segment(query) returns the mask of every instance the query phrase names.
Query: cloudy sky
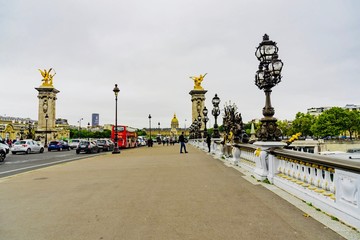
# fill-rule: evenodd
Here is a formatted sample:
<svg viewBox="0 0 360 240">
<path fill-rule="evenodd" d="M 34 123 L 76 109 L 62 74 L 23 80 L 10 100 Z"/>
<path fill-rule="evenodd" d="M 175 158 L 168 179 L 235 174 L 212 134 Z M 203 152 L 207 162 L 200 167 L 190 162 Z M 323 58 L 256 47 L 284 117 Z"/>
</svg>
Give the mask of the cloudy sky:
<svg viewBox="0 0 360 240">
<path fill-rule="evenodd" d="M 360 0 L 303 0 L 299 1 L 277 0 L 270 1 L 260 0 L 101 0 L 0 0 L 0 52 L 1 116 L 28 117 L 37 120 L 38 103 L 36 87 L 40 87 L 42 77 L 37 69 L 55 68 L 54 86 L 59 90 L 56 117 L 68 119 L 70 124 L 77 125 L 78 119 L 83 118 L 82 125 L 90 122 L 92 113 L 100 113 L 100 124 L 114 123 L 115 98 L 112 91 L 116 82 L 119 86 L 118 123 L 140 128 L 148 126 L 148 114 L 152 115 L 153 126 L 168 127 L 175 112 L 182 127 L 191 125 L 191 98 L 189 94 L 195 84 L 188 77 L 208 73 L 201 85 L 208 91 L 206 95 L 206 106 L 211 109 L 211 99 L 217 93 L 221 99 L 221 105 L 230 101 L 236 104 L 245 121 L 261 117 L 265 101 L 264 93 L 254 85 L 254 75 L 259 65 L 254 53 L 265 32 L 279 45 L 279 57 L 284 63 L 282 83 L 273 88 L 272 101 L 276 117 L 281 120 L 294 118 L 297 112 L 305 112 L 308 108 L 326 106 L 344 106 L 348 104 L 360 104 L 360 83 L 359 79 L 360 53 Z"/>
</svg>

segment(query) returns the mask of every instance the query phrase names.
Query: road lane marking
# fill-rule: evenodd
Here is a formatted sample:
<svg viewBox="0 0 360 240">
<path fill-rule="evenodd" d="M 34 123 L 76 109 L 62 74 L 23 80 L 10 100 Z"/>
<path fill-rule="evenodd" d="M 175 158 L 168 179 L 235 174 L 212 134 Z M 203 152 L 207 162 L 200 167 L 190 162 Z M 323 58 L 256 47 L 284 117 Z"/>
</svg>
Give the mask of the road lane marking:
<svg viewBox="0 0 360 240">
<path fill-rule="evenodd" d="M 40 167 L 44 166 L 53 165 L 57 163 L 59 163 L 71 161 L 79 159 L 82 159 L 86 157 L 79 157 L 75 158 L 69 159 L 57 161 L 49 163 L 40 164 L 27 167 L 16 169 L 11 170 L 3 172 L 0 172 L 0 176 L 1 175 L 9 173 L 16 172 L 29 169 Z"/>
</svg>

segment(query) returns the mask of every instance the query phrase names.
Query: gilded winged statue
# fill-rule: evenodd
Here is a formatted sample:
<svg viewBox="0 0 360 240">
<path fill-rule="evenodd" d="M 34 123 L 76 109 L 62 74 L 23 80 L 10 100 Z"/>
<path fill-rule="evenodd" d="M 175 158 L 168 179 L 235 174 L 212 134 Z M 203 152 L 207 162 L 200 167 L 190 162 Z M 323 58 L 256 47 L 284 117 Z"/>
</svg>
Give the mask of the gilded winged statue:
<svg viewBox="0 0 360 240">
<path fill-rule="evenodd" d="M 195 76 L 191 76 L 190 78 L 194 80 L 194 90 L 204 90 L 202 86 L 201 87 L 201 83 L 206 75 L 208 74 L 206 73 L 203 75 L 199 74 L 201 75 L 199 77 Z"/>
<path fill-rule="evenodd" d="M 38 69 L 40 72 L 43 78 L 42 81 L 42 86 L 53 86 L 53 78 L 56 74 L 55 69 L 54 71 L 51 67 L 49 70 L 44 69 L 43 71 L 40 69 Z M 53 73 L 55 74 L 51 74 L 51 71 L 55 72 Z"/>
</svg>

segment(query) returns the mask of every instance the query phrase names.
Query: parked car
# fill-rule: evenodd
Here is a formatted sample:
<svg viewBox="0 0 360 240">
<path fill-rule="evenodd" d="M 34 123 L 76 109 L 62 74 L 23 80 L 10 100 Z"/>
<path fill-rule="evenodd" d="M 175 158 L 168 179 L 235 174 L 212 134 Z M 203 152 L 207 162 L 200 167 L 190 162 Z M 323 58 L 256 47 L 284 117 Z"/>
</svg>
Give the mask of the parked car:
<svg viewBox="0 0 360 240">
<path fill-rule="evenodd" d="M 8 144 L 0 142 L 0 147 L 5 148 L 3 149 L 7 152 L 5 153 L 8 154 L 10 150 L 10 148 Z"/>
<path fill-rule="evenodd" d="M 39 153 L 43 153 L 44 151 L 44 147 L 39 143 L 31 139 L 26 139 L 28 140 L 19 140 L 14 143 L 10 150 L 11 150 L 12 154 L 15 154 L 21 152 L 28 154 L 30 153 L 34 153 L 38 152 Z"/>
<path fill-rule="evenodd" d="M 4 147 L 0 146 L 0 162 L 4 162 L 4 161 L 6 157 L 6 149 Z"/>
<path fill-rule="evenodd" d="M 60 141 L 55 140 L 53 141 L 51 141 L 48 146 L 48 151 L 56 150 L 59 151 L 66 150 L 70 151 L 70 147 L 68 143 L 66 141 L 58 140 Z"/>
<path fill-rule="evenodd" d="M 141 146 L 146 146 L 146 141 L 144 137 L 143 136 L 139 136 L 137 139 L 138 144 L 136 145 Z"/>
<path fill-rule="evenodd" d="M 82 152 L 89 153 L 98 153 L 101 151 L 96 143 L 97 142 L 91 141 L 87 141 L 81 140 L 77 148 L 76 149 L 76 153 L 78 154 Z"/>
<path fill-rule="evenodd" d="M 72 149 L 76 149 L 77 148 L 79 143 L 81 140 L 79 139 L 72 139 L 69 144 L 70 148 Z"/>
<path fill-rule="evenodd" d="M 113 151 L 114 147 L 114 143 L 110 140 L 106 139 L 100 139 L 96 140 L 96 142 L 100 150 L 105 151 Z"/>
</svg>

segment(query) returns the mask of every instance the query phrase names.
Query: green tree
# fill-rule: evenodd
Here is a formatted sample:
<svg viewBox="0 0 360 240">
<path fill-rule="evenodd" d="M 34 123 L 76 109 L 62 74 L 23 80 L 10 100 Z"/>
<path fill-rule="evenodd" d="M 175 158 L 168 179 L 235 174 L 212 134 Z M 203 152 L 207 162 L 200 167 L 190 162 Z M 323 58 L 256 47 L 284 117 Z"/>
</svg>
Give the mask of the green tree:
<svg viewBox="0 0 360 240">
<path fill-rule="evenodd" d="M 315 136 L 321 137 L 325 137 L 329 136 L 333 137 L 337 137 L 343 132 L 347 130 L 346 123 L 348 121 L 348 117 L 347 110 L 338 107 L 334 107 L 330 109 L 325 111 L 317 117 L 315 123 L 312 125 L 311 130 Z"/>
<path fill-rule="evenodd" d="M 349 134 L 351 141 L 354 133 L 358 131 L 359 131 L 360 123 L 360 113 L 357 111 L 350 111 L 348 110 L 344 112 L 346 112 L 347 118 L 346 118 L 344 123 L 346 130 Z"/>
<path fill-rule="evenodd" d="M 312 136 L 314 135 L 312 130 L 311 128 L 314 123 L 315 123 L 316 117 L 307 113 L 307 114 L 299 112 L 298 112 L 295 117 L 291 125 L 290 135 L 292 135 L 301 132 L 301 135 L 306 137 L 307 136 Z"/>
<path fill-rule="evenodd" d="M 289 121 L 285 120 L 281 121 L 282 120 L 278 120 L 277 123 L 277 124 L 279 128 L 280 129 L 281 129 L 283 137 L 284 136 L 290 136 L 294 133 L 291 132 L 292 127 L 291 129 L 291 123 Z"/>
<path fill-rule="evenodd" d="M 138 136 L 146 136 L 147 134 L 145 130 L 143 129 L 137 129 L 137 132 Z"/>
</svg>

